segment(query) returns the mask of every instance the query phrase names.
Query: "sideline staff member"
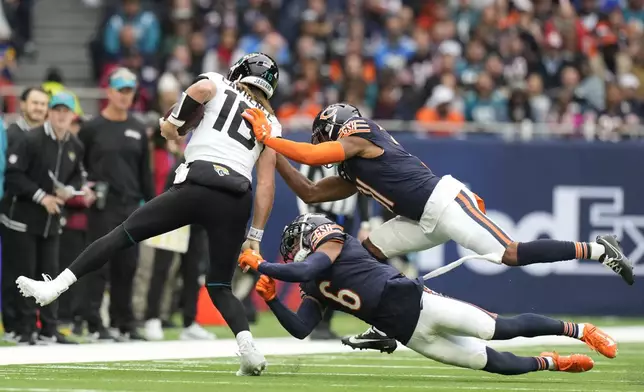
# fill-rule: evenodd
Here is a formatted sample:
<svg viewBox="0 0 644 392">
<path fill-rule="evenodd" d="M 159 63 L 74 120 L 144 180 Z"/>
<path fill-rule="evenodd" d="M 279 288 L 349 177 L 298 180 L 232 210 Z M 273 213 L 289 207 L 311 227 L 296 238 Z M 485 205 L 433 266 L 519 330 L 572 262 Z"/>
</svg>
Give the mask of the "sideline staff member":
<svg viewBox="0 0 644 392">
<path fill-rule="evenodd" d="M 20 99 L 20 105 L 22 116 L 7 128 L 6 134 L 7 140 L 7 150 L 11 149 L 16 142 L 26 135 L 29 130 L 43 125 L 47 114 L 48 108 L 49 97 L 45 91 L 37 87 L 28 87 L 22 93 Z M 19 332 L 16 324 L 21 318 L 19 311 L 16 307 L 14 298 L 19 292 L 15 289 L 15 277 L 12 277 L 10 263 L 22 262 L 19 259 L 14 261 L 3 258 L 0 264 L 2 269 L 0 273 L 2 280 L 0 284 L 2 291 L 1 297 L 0 312 L 2 316 L 2 323 L 5 331 L 4 340 L 10 342 L 17 342 L 19 338 L 18 334 Z M 6 207 L 11 203 L 7 201 L 2 204 L 2 207 Z"/>
<path fill-rule="evenodd" d="M 149 159 L 148 139 L 146 133 L 145 126 L 128 113 L 133 103 L 137 82 L 136 76 L 126 68 L 119 68 L 110 75 L 108 92 L 108 105 L 97 117 L 87 122 L 80 130 L 79 137 L 86 148 L 85 167 L 88 173 L 88 180 L 96 183 L 97 200 L 88 213 L 88 234 L 90 243 L 110 232 L 119 225 L 140 206 L 141 201 L 151 200 L 154 195 Z M 132 306 L 132 287 L 138 259 L 138 247 L 134 246 L 119 252 L 115 258 L 118 262 L 108 264 L 109 271 L 105 269 L 94 272 L 88 283 L 89 312 L 86 316 L 89 332 L 101 338 L 105 337 L 106 332 L 99 312 L 104 294 L 108 273 L 110 281 L 110 312 L 111 326 L 119 329 L 122 338 L 144 340 L 136 330 Z"/>
<path fill-rule="evenodd" d="M 7 166 L 5 178 L 8 205 L 2 218 L 3 260 L 8 262 L 8 272 L 13 280 L 22 275 L 33 277 L 41 273 L 53 276 L 59 273 L 59 237 L 61 229 L 61 206 L 73 195 L 72 190 L 80 190 L 82 183 L 80 162 L 83 156 L 83 149 L 77 138 L 69 132 L 74 116 L 74 98 L 65 92 L 53 96 L 49 104 L 49 119 L 41 126 L 33 129 L 17 140 L 7 152 Z M 16 293 L 15 302 L 21 317 L 16 326 L 17 332 L 21 337 L 20 343 L 33 344 L 32 336 L 36 326 L 36 305 Z M 57 305 L 40 308 L 40 318 L 42 325 L 38 340 L 44 343 L 72 343 L 57 331 Z M 58 188 L 54 183 L 54 179 L 58 182 L 68 186 Z"/>
</svg>

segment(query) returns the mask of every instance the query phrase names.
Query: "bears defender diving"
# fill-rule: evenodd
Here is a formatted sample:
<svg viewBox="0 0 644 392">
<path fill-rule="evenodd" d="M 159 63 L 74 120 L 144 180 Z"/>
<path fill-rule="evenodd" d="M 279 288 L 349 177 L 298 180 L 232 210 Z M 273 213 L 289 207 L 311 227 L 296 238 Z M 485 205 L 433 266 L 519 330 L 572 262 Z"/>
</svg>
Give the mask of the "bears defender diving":
<svg viewBox="0 0 644 392">
<path fill-rule="evenodd" d="M 487 346 L 484 340 L 505 340 L 520 336 L 528 337 L 552 335 L 566 336 L 583 341 L 592 349 L 609 358 L 617 356 L 617 344 L 612 338 L 591 324 L 579 324 L 558 320 L 535 314 L 523 314 L 513 317 L 502 317 L 485 311 L 473 305 L 443 296 L 425 287 L 422 279 L 412 280 L 399 273 L 396 269 L 373 258 L 358 240 L 345 233 L 341 227 L 321 214 L 305 214 L 299 216 L 285 228 L 281 240 L 280 251 L 286 264 L 266 263 L 258 252 L 248 249 L 239 258 L 240 268 L 254 270 L 262 274 L 256 288 L 286 330 L 296 338 L 303 339 L 313 330 L 327 309 L 339 310 L 361 319 L 425 357 L 451 365 L 505 375 L 514 375 L 543 370 L 574 372 L 582 372 L 592 369 L 594 362 L 589 356 L 578 354 L 564 356 L 551 351 L 532 357 L 521 357 L 508 352 L 499 352 Z M 303 300 L 296 313 L 289 311 L 277 297 L 273 278 L 291 282 L 299 282 Z"/>
<path fill-rule="evenodd" d="M 312 143 L 298 143 L 271 134 L 271 125 L 261 111 L 249 108 L 243 115 L 252 124 L 257 140 L 281 154 L 277 158 L 277 169 L 290 188 L 306 203 L 316 203 L 343 199 L 358 191 L 373 198 L 386 208 L 398 215 L 372 231 L 363 244 L 372 255 L 382 261 L 395 256 L 431 248 L 451 240 L 479 255 L 493 255 L 498 262 L 511 266 L 518 266 L 575 259 L 589 259 L 599 261 L 621 276 L 629 284 L 633 283 L 632 263 L 626 258 L 615 236 L 598 236 L 595 242 L 577 242 L 543 239 L 527 242 L 515 242 L 486 215 L 483 200 L 467 188 L 463 183 L 449 175 L 438 176 L 416 157 L 410 154 L 385 130 L 372 120 L 361 116 L 357 107 L 341 103 L 329 106 L 320 112 L 313 123 Z M 339 164 L 339 175 L 312 182 L 291 166 L 284 157 L 309 165 Z M 380 348 L 394 346 L 396 342 L 371 329 L 363 334 L 342 341 L 355 348 Z"/>
<path fill-rule="evenodd" d="M 162 135 L 167 139 L 177 139 L 203 111 L 203 117 L 194 131 L 185 151 L 186 162 L 177 169 L 173 187 L 142 206 L 110 233 L 94 242 L 64 271 L 53 280 L 36 281 L 26 277 L 19 277 L 17 283 L 23 295 L 33 297 L 41 305 L 49 304 L 81 277 L 102 267 L 114 253 L 147 239 L 187 225 L 198 224 L 206 230 L 209 238 L 210 267 L 206 285 L 211 298 L 237 339 L 241 365 L 237 375 L 259 375 L 266 366 L 266 360 L 256 347 L 241 303 L 232 293 L 231 282 L 240 248 L 259 250 L 259 244 L 272 207 L 274 195 L 275 152 L 256 142 L 251 125 L 242 118 L 243 111 L 250 107 L 263 111 L 275 133 L 280 132 L 281 126 L 274 115 L 269 100 L 277 87 L 279 73 L 276 63 L 268 56 L 261 53 L 251 53 L 238 60 L 230 69 L 226 77 L 214 72 L 204 73 L 186 90 L 170 115 L 160 121 Z M 253 209 L 252 171 L 257 163 L 257 182 Z M 252 209 L 253 217 L 250 230 L 246 234 L 246 228 Z"/>
</svg>

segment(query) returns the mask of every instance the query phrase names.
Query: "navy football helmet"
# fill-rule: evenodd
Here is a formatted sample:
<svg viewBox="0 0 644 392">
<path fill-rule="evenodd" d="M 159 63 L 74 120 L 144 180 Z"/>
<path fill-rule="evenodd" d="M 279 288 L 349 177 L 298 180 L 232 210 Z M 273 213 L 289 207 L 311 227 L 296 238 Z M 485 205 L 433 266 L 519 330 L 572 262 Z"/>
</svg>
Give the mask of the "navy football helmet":
<svg viewBox="0 0 644 392">
<path fill-rule="evenodd" d="M 263 53 L 251 53 L 244 56 L 235 63 L 230 69 L 226 77 L 229 81 L 237 81 L 255 86 L 265 93 L 267 98 L 271 98 L 277 87 L 279 75 L 279 70 L 274 60 L 269 56 Z"/>
<path fill-rule="evenodd" d="M 326 215 L 317 213 L 309 213 L 300 215 L 284 229 L 281 240 L 280 248 L 280 252 L 285 262 L 301 262 L 308 256 L 311 251 L 311 235 L 315 229 L 322 225 L 331 224 L 335 224 L 335 222 L 328 218 Z"/>
<path fill-rule="evenodd" d="M 328 141 L 337 141 L 340 128 L 352 117 L 361 116 L 361 114 L 357 107 L 346 103 L 336 103 L 328 106 L 317 115 L 313 123 L 311 143 L 316 144 Z"/>
</svg>

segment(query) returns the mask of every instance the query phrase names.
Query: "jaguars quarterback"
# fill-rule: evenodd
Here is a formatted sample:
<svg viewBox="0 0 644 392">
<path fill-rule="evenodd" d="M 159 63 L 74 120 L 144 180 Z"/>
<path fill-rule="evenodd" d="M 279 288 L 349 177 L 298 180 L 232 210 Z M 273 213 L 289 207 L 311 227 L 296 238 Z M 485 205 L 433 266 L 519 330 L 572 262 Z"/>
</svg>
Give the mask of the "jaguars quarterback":
<svg viewBox="0 0 644 392">
<path fill-rule="evenodd" d="M 410 154 L 385 130 L 375 122 L 362 116 L 357 107 L 344 103 L 329 105 L 317 115 L 312 128 L 312 143 L 300 143 L 281 138 L 279 134 L 272 135 L 270 124 L 259 110 L 249 109 L 242 115 L 252 124 L 257 140 L 278 152 L 277 169 L 290 188 L 307 203 L 316 203 L 346 198 L 358 191 L 374 199 L 397 216 L 372 231 L 362 245 L 381 262 L 395 256 L 431 248 L 451 240 L 480 255 L 493 255 L 496 261 L 511 266 L 521 266 L 575 259 L 587 259 L 599 261 L 621 276 L 629 285 L 634 281 L 632 265 L 614 236 L 598 236 L 594 242 L 578 242 L 543 239 L 526 242 L 516 242 L 486 215 L 484 201 L 451 175 L 437 176 L 418 158 Z M 312 182 L 292 167 L 286 158 L 309 165 L 339 164 L 339 175 Z M 364 333 L 342 341 L 355 348 L 368 348 L 379 349 L 381 345 L 395 345 L 387 337 L 372 328 Z"/>
<path fill-rule="evenodd" d="M 348 313 L 374 326 L 411 349 L 428 358 L 451 365 L 505 375 L 514 375 L 543 370 L 582 372 L 592 369 L 594 363 L 590 357 L 580 354 L 565 356 L 549 351 L 533 357 L 521 357 L 508 352 L 499 352 L 487 346 L 484 341 L 552 335 L 565 336 L 583 341 L 592 349 L 609 358 L 617 356 L 617 344 L 611 337 L 591 324 L 566 322 L 535 314 L 523 314 L 513 317 L 502 317 L 467 303 L 443 296 L 425 287 L 422 279 L 412 280 L 399 273 L 396 269 L 373 258 L 357 239 L 345 233 L 342 227 L 321 214 L 305 214 L 297 217 L 283 232 L 280 249 L 285 264 L 265 262 L 259 253 L 250 249 L 240 255 L 239 264 L 242 269 L 251 269 L 263 274 L 256 286 L 257 293 L 265 300 L 284 328 L 293 336 L 299 339 L 305 338 L 322 318 L 322 313 L 328 308 Z M 303 301 L 296 313 L 291 311 L 277 298 L 274 279 L 300 283 Z"/>
<path fill-rule="evenodd" d="M 119 251 L 134 246 L 142 241 L 187 225 L 198 224 L 207 232 L 211 253 L 206 286 L 211 299 L 236 337 L 240 354 L 239 376 L 259 376 L 267 365 L 266 359 L 256 346 L 241 302 L 233 294 L 231 285 L 240 249 L 244 247 L 258 250 L 274 199 L 275 153 L 255 140 L 250 124 L 244 121 L 241 115 L 246 108 L 253 107 L 266 112 L 275 131 L 281 130 L 281 126 L 275 117 L 270 100 L 277 88 L 279 71 L 278 66 L 270 56 L 262 53 L 250 53 L 239 59 L 225 76 L 215 72 L 205 72 L 183 92 L 173 111 L 160 120 L 161 133 L 166 139 L 175 140 L 189 132 L 193 132 L 185 150 L 186 162 L 176 170 L 174 185 L 165 192 L 143 205 L 112 231 L 89 245 L 69 267 L 52 280 L 46 276 L 44 281 L 37 281 L 25 276 L 19 277 L 16 282 L 24 296 L 34 297 L 37 303 L 43 306 L 52 302 L 79 279 L 100 268 Z M 257 185 L 254 193 L 252 184 L 254 167 L 257 175 Z M 252 211 L 252 223 L 247 232 L 247 225 Z M 125 261 L 114 259 L 116 263 Z"/>
</svg>

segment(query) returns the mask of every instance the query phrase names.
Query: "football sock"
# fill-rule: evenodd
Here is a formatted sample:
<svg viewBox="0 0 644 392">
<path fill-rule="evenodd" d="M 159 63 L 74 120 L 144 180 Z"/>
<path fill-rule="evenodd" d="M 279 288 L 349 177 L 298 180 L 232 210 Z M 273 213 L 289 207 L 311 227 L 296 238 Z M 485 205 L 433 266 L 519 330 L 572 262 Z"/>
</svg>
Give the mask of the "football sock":
<svg viewBox="0 0 644 392">
<path fill-rule="evenodd" d="M 482 370 L 492 373 L 504 375 L 517 375 L 540 370 L 548 370 L 550 365 L 546 358 L 542 357 L 520 357 L 508 352 L 498 352 L 489 347 L 486 347 L 487 358 L 487 362 L 485 366 Z"/>
<path fill-rule="evenodd" d="M 536 314 L 527 313 L 512 317 L 497 317 L 496 321 L 495 330 L 492 340 L 505 340 L 520 337 L 553 336 L 557 335 L 562 336 L 567 336 L 575 338 L 581 338 L 581 331 L 583 331 L 583 324 L 577 324 L 558 320 Z"/>
<path fill-rule="evenodd" d="M 73 274 L 78 279 L 90 272 L 97 270 L 107 263 L 116 252 L 127 248 L 135 244 L 135 243 L 121 224 L 109 233 L 89 245 L 74 261 L 68 268 Z"/>
<path fill-rule="evenodd" d="M 562 241 L 547 239 L 541 239 L 528 242 L 520 242 L 517 247 L 517 261 L 519 266 L 528 265 L 538 263 L 548 263 L 566 260 L 581 259 L 591 259 L 598 260 L 603 253 L 603 246 L 595 243 L 579 242 Z M 601 249 L 601 253 L 597 254 Z"/>
</svg>

